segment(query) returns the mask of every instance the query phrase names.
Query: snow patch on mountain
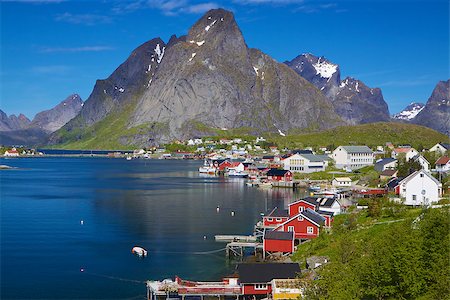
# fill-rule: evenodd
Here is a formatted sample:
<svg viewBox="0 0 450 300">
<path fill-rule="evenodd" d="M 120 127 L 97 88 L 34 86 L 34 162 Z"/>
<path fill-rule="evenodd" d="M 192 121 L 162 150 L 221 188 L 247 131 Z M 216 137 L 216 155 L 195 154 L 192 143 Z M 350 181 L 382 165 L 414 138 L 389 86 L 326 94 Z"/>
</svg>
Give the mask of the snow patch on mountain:
<svg viewBox="0 0 450 300">
<path fill-rule="evenodd" d="M 321 61 L 321 58 L 319 58 L 318 62 L 314 64 L 313 65 L 316 71 L 316 75 L 319 75 L 324 78 L 331 78 L 333 74 L 337 71 L 337 68 L 338 66 L 334 64 L 332 64 L 326 61 Z"/>
<path fill-rule="evenodd" d="M 409 121 L 413 119 L 422 111 L 425 106 L 425 104 L 412 102 L 411 104 L 410 104 L 403 110 L 399 113 L 393 115 L 393 118 L 396 119 L 401 120 L 405 120 Z"/>
</svg>

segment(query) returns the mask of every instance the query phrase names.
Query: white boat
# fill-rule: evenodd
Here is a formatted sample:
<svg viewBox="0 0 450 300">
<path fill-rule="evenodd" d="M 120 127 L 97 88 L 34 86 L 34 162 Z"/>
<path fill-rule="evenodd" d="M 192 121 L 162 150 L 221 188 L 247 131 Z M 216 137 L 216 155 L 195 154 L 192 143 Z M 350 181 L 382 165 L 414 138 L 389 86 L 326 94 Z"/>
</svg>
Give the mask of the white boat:
<svg viewBox="0 0 450 300">
<path fill-rule="evenodd" d="M 243 171 L 239 171 L 235 169 L 229 169 L 228 172 L 228 176 L 231 177 L 235 177 L 244 178 L 248 177 L 248 174 Z"/>
<path fill-rule="evenodd" d="M 132 248 L 131 252 L 136 255 L 140 257 L 146 257 L 148 253 L 144 248 L 137 246 L 136 246 Z"/>
<path fill-rule="evenodd" d="M 132 157 L 130 156 L 128 156 L 127 155 L 126 160 L 132 160 Z"/>
<path fill-rule="evenodd" d="M 208 174 L 215 174 L 216 170 L 216 168 L 211 165 L 206 159 L 204 162 L 204 165 L 198 169 L 199 173 Z"/>
</svg>

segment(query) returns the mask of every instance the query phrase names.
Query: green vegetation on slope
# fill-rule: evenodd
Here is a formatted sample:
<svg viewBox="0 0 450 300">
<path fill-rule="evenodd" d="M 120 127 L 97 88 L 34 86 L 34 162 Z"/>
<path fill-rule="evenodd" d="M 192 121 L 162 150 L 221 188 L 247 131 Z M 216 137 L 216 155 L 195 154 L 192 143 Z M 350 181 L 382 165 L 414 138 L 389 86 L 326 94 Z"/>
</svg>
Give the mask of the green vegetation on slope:
<svg viewBox="0 0 450 300">
<path fill-rule="evenodd" d="M 333 149 L 340 145 L 367 145 L 371 147 L 382 145 L 386 142 L 390 142 L 394 144 L 410 144 L 416 148 L 430 147 L 438 142 L 448 140 L 447 136 L 429 128 L 412 124 L 408 124 L 391 122 L 379 122 L 375 123 L 351 126 L 343 126 L 324 131 L 311 133 L 301 133 L 300 130 L 293 130 L 285 137 L 275 134 L 268 135 L 268 140 L 275 142 L 279 147 L 298 148 L 302 148 L 308 146 L 314 147 L 327 146 Z"/>
<path fill-rule="evenodd" d="M 370 205 L 368 212 L 353 213 L 337 216 L 331 232 L 323 234 L 316 239 L 299 247 L 294 259 L 302 263 L 308 257 L 314 255 L 328 256 L 330 262 L 318 269 L 314 279 L 310 276 L 304 276 L 307 299 L 443 299 L 450 294 L 450 221 L 448 208 L 423 210 L 419 209 L 406 209 L 399 204 L 384 205 L 379 201 L 374 205 Z"/>
</svg>

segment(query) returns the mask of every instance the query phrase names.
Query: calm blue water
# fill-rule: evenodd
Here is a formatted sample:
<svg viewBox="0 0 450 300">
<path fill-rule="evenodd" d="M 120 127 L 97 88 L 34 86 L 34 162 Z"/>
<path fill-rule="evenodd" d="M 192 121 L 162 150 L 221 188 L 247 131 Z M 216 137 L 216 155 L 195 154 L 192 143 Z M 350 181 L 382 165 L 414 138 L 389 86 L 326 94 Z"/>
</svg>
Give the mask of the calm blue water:
<svg viewBox="0 0 450 300">
<path fill-rule="evenodd" d="M 261 212 L 267 208 L 285 206 L 293 197 L 291 190 L 262 190 L 245 186 L 242 179 L 230 179 L 211 177 L 200 177 L 196 170 L 202 161 L 133 160 L 100 158 L 21 158 L 17 159 L 0 159 L 0 164 L 14 166 L 20 169 L 0 171 L 1 197 L 1 294 L 0 299 L 145 299 L 145 280 L 171 278 L 178 275 L 187 279 L 202 280 L 216 280 L 233 271 L 234 265 L 225 259 L 224 253 L 202 255 L 193 253 L 222 249 L 224 244 L 214 242 L 214 234 L 250 234 Z M 141 260 L 131 254 L 131 247 L 139 245 L 149 250 L 149 257 Z M 215 212 L 217 205 L 221 206 L 220 213 Z M 231 211 L 235 211 L 235 216 L 231 217 Z"/>
</svg>

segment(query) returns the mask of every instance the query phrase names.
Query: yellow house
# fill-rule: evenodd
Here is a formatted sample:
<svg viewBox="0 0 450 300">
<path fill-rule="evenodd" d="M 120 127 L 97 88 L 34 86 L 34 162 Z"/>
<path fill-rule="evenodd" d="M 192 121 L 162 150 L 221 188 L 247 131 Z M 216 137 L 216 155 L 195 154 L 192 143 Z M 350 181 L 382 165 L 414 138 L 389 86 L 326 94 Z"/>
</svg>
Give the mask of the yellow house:
<svg viewBox="0 0 450 300">
<path fill-rule="evenodd" d="M 300 279 L 274 279 L 271 281 L 272 289 L 272 297 L 274 300 L 289 299 L 298 299 L 299 297 L 303 297 L 303 288 Z"/>
</svg>

